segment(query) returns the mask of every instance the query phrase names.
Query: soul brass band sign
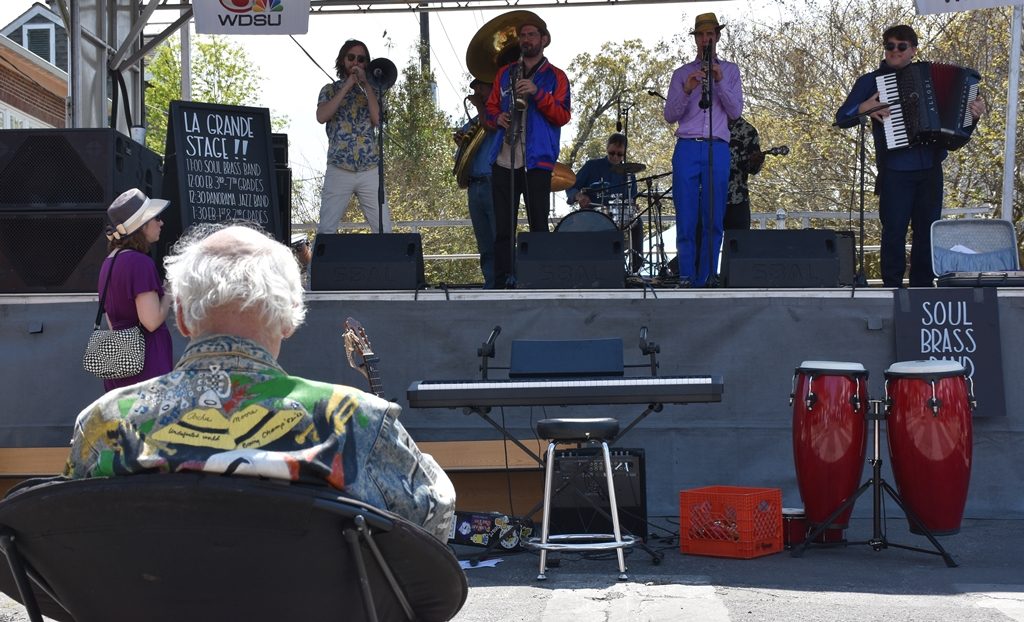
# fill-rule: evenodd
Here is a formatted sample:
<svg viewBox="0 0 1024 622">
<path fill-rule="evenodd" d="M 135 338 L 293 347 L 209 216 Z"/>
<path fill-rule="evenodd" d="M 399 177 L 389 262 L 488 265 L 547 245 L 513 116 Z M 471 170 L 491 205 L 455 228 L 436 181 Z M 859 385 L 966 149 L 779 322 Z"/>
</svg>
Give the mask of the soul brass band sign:
<svg viewBox="0 0 1024 622">
<path fill-rule="evenodd" d="M 1002 416 L 1006 414 L 997 297 L 995 288 L 921 288 L 898 291 L 895 302 L 896 353 L 898 361 L 939 359 L 959 362 L 972 380 L 977 404 L 974 416 Z"/>
<path fill-rule="evenodd" d="M 182 231 L 194 224 L 242 220 L 254 222 L 283 241 L 283 228 L 280 219 L 272 150 L 269 110 L 265 108 L 245 107 L 181 101 L 173 101 L 170 105 L 166 152 L 166 173 L 172 177 L 169 189 L 178 195 L 171 200 L 180 212 Z"/>
</svg>

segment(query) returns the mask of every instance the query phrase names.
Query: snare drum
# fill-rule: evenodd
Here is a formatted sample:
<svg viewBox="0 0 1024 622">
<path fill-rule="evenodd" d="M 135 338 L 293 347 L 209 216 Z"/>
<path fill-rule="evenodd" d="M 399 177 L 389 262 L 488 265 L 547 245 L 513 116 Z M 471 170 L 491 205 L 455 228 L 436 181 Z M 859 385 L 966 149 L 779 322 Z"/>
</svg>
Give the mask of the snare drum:
<svg viewBox="0 0 1024 622">
<path fill-rule="evenodd" d="M 819 526 L 858 489 L 865 459 L 867 392 L 868 371 L 859 363 L 824 361 L 805 361 L 795 370 L 792 383 L 791 404 L 793 408 L 793 450 L 799 491 L 804 502 L 807 522 Z M 828 528 L 840 530 L 847 528 L 852 505 L 832 521 Z"/>
<path fill-rule="evenodd" d="M 923 360 L 893 363 L 885 373 L 886 404 L 888 417 L 887 432 L 891 463 L 898 490 L 906 506 L 933 535 L 951 535 L 959 531 L 967 496 L 971 469 L 973 436 L 971 407 L 973 399 L 964 368 L 956 361 Z M 911 532 L 922 533 L 917 525 L 910 521 Z"/>
<path fill-rule="evenodd" d="M 623 200 L 622 195 L 614 195 L 608 200 L 609 215 L 618 228 L 623 229 L 628 228 L 635 216 L 635 206 L 630 202 Z"/>
<path fill-rule="evenodd" d="M 554 232 L 580 232 L 609 231 L 618 230 L 611 218 L 603 213 L 589 209 L 583 209 L 571 213 L 564 217 L 556 226 Z"/>
</svg>

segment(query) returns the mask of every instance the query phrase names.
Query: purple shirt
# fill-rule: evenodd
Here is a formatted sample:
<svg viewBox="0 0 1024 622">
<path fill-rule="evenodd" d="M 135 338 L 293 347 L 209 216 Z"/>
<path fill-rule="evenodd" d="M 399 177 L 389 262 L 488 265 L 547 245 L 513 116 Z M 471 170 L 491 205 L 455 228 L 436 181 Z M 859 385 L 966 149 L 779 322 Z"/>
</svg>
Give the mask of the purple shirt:
<svg viewBox="0 0 1024 622">
<path fill-rule="evenodd" d="M 138 375 L 122 379 L 104 380 L 104 389 L 108 391 L 115 388 L 123 387 L 170 372 L 173 366 L 173 351 L 171 335 L 165 323 L 151 333 L 140 324 L 135 303 L 136 296 L 153 290 L 161 297 L 165 294 L 154 263 L 148 255 L 134 250 L 124 250 L 118 254 L 110 280 L 108 293 L 104 301 L 104 309 L 113 329 L 124 329 L 138 324 L 142 328 L 146 343 L 144 368 Z M 98 284 L 101 295 L 111 264 L 111 258 L 107 257 L 101 267 Z"/>
<path fill-rule="evenodd" d="M 675 70 L 672 76 L 664 109 L 664 119 L 670 123 L 679 123 L 675 135 L 680 138 L 700 138 L 708 136 L 708 111 L 699 107 L 702 93 L 698 85 L 689 95 L 685 93 L 683 87 L 689 75 L 700 68 L 701 63 L 699 58 Z M 736 64 L 716 58 L 722 72 L 722 79 L 714 83 L 712 89 L 712 108 L 713 136 L 728 143 L 730 141 L 729 120 L 739 117 L 742 111 L 743 97 L 739 68 Z"/>
</svg>

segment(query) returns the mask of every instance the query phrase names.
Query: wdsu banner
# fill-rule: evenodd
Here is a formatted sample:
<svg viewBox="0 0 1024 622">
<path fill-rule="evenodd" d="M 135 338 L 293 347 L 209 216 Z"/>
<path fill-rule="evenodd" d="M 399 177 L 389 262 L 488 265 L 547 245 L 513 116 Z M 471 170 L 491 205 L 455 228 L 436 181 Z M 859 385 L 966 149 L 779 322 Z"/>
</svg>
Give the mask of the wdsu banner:
<svg viewBox="0 0 1024 622">
<path fill-rule="evenodd" d="M 202 34 L 235 34 L 270 35 L 303 34 L 308 31 L 310 0 L 194 0 L 192 4 L 194 15 L 196 32 Z"/>
</svg>

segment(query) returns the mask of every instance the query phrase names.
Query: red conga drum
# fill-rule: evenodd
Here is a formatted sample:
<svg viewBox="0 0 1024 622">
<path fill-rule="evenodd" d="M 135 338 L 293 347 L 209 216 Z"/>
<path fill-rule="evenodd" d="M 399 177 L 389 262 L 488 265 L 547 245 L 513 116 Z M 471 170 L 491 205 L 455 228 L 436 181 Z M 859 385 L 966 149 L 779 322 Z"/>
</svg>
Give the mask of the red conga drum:
<svg viewBox="0 0 1024 622">
<path fill-rule="evenodd" d="M 804 505 L 806 520 L 813 525 L 819 525 L 858 489 L 865 458 L 867 391 L 868 371 L 859 363 L 825 361 L 805 361 L 794 372 L 791 402 L 793 409 L 793 447 L 798 486 Z M 834 519 L 829 529 L 846 529 L 852 506 Z"/>
<path fill-rule="evenodd" d="M 893 363 L 885 373 L 888 445 L 893 472 L 899 493 L 905 505 L 933 535 L 951 535 L 959 531 L 967 496 L 972 460 L 972 431 L 971 396 L 964 368 L 957 362 L 944 360 L 924 360 Z M 911 532 L 921 533 L 917 526 L 910 520 Z"/>
</svg>

